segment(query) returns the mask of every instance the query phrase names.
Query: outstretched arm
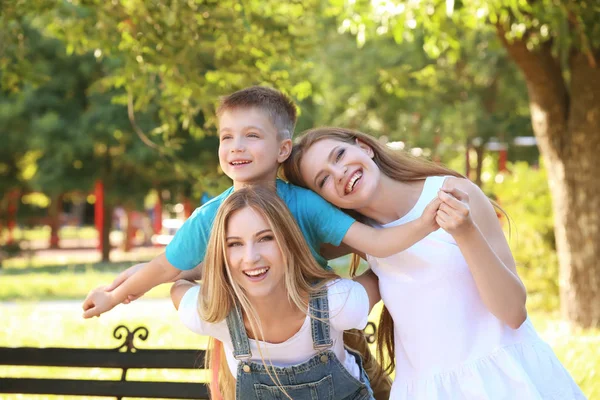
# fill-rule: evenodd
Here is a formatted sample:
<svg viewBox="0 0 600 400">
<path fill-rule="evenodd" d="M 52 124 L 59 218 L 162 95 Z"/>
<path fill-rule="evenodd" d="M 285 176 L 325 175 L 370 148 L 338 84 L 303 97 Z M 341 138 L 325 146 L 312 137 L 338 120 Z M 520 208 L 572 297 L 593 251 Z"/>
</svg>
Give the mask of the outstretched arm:
<svg viewBox="0 0 600 400">
<path fill-rule="evenodd" d="M 142 267 L 133 275 L 119 286 L 112 291 L 106 291 L 104 286 L 93 290 L 89 293 L 82 306 L 84 312 L 82 317 L 87 318 L 99 316 L 103 313 L 110 310 L 119 304 L 125 301 L 130 296 L 138 296 L 160 284 L 172 281 L 181 271 L 170 264 L 163 253 Z"/>
<path fill-rule="evenodd" d="M 405 250 L 424 238 L 429 234 L 439 229 L 436 219 L 436 214 L 441 201 L 436 197 L 425 209 L 422 215 L 417 219 L 401 225 L 381 229 L 377 229 L 358 222 L 353 223 L 343 239 L 343 243 L 363 253 L 369 254 L 374 256 L 384 258 Z"/>
<path fill-rule="evenodd" d="M 448 178 L 438 196 L 442 201 L 437 218 L 439 225 L 454 237 L 469 267 L 475 281 L 479 294 L 489 311 L 509 326 L 516 329 L 526 320 L 526 289 L 517 274 L 515 262 L 492 205 L 481 189 L 466 179 Z"/>
<path fill-rule="evenodd" d="M 121 272 L 108 286 L 104 287 L 104 291 L 110 292 L 114 290 L 130 278 L 141 269 L 144 268 L 147 263 L 139 263 Z M 170 282 L 174 282 L 180 280 L 197 281 L 202 279 L 203 263 L 202 263 L 192 269 L 180 271 Z M 123 304 L 127 304 L 137 299 L 145 294 L 145 292 L 134 295 L 129 295 L 123 302 Z"/>
</svg>

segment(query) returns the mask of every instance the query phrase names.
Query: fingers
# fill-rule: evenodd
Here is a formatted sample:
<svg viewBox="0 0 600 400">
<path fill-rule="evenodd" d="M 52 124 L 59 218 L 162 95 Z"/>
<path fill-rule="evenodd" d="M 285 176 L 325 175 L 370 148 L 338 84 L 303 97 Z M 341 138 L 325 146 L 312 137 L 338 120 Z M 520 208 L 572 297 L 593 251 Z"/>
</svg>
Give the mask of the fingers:
<svg viewBox="0 0 600 400">
<path fill-rule="evenodd" d="M 442 201 L 439 197 L 435 197 L 426 207 L 424 211 L 424 213 L 430 212 L 434 212 L 439 208 L 442 203 Z"/>
<path fill-rule="evenodd" d="M 438 195 L 442 202 L 441 208 L 443 206 L 449 207 L 464 217 L 465 217 L 469 214 L 468 197 L 466 201 L 457 199 L 454 195 L 448 193 L 441 190 Z M 466 193 L 462 192 L 463 193 L 466 195 Z"/>
<path fill-rule="evenodd" d="M 88 319 L 97 316 L 101 315 L 96 307 L 91 307 L 93 308 L 90 308 L 85 311 L 84 310 L 83 317 L 84 319 Z"/>
<path fill-rule="evenodd" d="M 89 297 L 85 299 L 82 305 L 82 309 L 85 311 L 93 307 L 93 302 Z"/>
<path fill-rule="evenodd" d="M 450 194 L 460 201 L 462 201 L 468 203 L 469 201 L 469 195 L 465 192 L 457 188 L 447 188 L 443 187 L 440 192 L 446 192 L 444 193 Z"/>
<path fill-rule="evenodd" d="M 447 227 L 449 223 L 453 219 L 450 214 L 448 214 L 445 210 L 441 209 L 437 211 L 436 217 L 436 221 L 441 228 Z"/>
</svg>

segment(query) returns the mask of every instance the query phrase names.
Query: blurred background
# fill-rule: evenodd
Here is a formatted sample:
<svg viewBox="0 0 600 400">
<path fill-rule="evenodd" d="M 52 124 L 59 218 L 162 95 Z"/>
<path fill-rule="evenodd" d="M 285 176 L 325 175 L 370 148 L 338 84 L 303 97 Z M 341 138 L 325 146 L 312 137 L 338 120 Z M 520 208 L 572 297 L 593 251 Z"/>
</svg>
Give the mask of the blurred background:
<svg viewBox="0 0 600 400">
<path fill-rule="evenodd" d="M 198 206 L 230 185 L 218 166 L 214 109 L 219 97 L 250 85 L 265 84 L 287 93 L 299 106 L 298 132 L 320 125 L 342 126 L 371 133 L 392 148 L 443 163 L 468 176 L 507 211 L 512 223 L 501 217 L 528 293 L 528 308 L 534 324 L 590 399 L 600 398 L 600 162 L 600 6 L 599 0 L 406 0 L 203 1 L 199 0 L 4 0 L 0 8 L 0 346 L 113 347 L 112 329 L 119 323 L 149 326 L 148 347 L 195 348 L 204 342 L 182 328 L 166 298 L 169 287 L 160 287 L 130 306 L 120 306 L 101 319 L 82 321 L 80 303 L 91 288 L 111 281 L 123 268 L 158 255 L 187 216 Z M 0 367 L 1 376 L 56 376 L 60 368 Z M 111 371 L 99 370 L 93 375 L 109 380 Z M 349 260 L 340 258 L 335 264 L 343 271 Z M 198 379 L 176 375 L 168 379 Z"/>
</svg>

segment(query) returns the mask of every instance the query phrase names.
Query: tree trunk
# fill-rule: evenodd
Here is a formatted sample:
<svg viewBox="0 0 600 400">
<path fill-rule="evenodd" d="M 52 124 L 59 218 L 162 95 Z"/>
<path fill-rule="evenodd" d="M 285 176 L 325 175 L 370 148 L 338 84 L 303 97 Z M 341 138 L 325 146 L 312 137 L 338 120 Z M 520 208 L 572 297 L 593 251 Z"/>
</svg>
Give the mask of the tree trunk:
<svg viewBox="0 0 600 400">
<path fill-rule="evenodd" d="M 110 262 L 110 252 L 111 248 L 110 237 L 110 233 L 112 226 L 112 220 L 113 208 L 108 201 L 105 200 L 104 205 L 104 210 L 102 222 L 102 228 L 101 232 L 102 238 L 102 245 L 101 250 L 102 262 Z"/>
<path fill-rule="evenodd" d="M 53 196 L 49 211 L 51 233 L 50 234 L 49 248 L 54 249 L 59 249 L 59 236 L 58 232 L 60 228 L 60 216 L 62 208 L 63 200 L 63 194 L 60 194 Z"/>
<path fill-rule="evenodd" d="M 555 210 L 557 222 L 566 227 L 557 234 L 557 243 L 558 255 L 561 266 L 560 274 L 561 306 L 562 314 L 578 324 L 585 327 L 600 326 L 600 254 L 600 178 L 598 174 L 600 170 L 600 158 L 598 152 L 600 148 L 600 69 L 590 67 L 587 56 L 580 53 L 571 58 L 571 100 L 567 130 L 570 138 L 569 144 L 563 151 L 564 173 L 564 207 L 560 210 Z"/>
<path fill-rule="evenodd" d="M 600 70 L 590 66 L 587 57 L 574 50 L 570 60 L 571 83 L 569 89 L 565 83 L 559 63 L 552 55 L 550 43 L 535 51 L 528 51 L 523 41 L 507 42 L 503 31 L 499 27 L 499 35 L 510 55 L 524 74 L 528 89 L 533 128 L 548 174 L 553 203 L 555 234 L 560 268 L 559 281 L 562 313 L 564 317 L 582 327 L 600 327 L 600 225 L 600 180 L 597 175 L 600 170 L 600 159 L 598 152 L 600 145 Z"/>
</svg>

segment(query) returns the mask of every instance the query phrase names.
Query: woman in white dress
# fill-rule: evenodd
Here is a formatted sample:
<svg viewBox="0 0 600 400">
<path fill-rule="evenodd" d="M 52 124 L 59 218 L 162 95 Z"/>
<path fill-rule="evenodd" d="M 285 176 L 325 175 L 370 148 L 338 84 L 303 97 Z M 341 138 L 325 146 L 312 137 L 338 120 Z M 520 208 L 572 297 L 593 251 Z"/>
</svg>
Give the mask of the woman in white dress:
<svg viewBox="0 0 600 400">
<path fill-rule="evenodd" d="M 373 224 L 386 227 L 405 223 L 419 216 L 432 199 L 439 197 L 442 202 L 436 217 L 440 228 L 407 250 L 387 258 L 366 257 L 373 271 L 378 275 L 381 296 L 386 308 L 382 316 L 378 344 L 380 357 L 386 344 L 391 359 L 390 370 L 396 369 L 391 398 L 417 400 L 486 399 L 569 400 L 586 398 L 547 344 L 540 339 L 527 316 L 525 289 L 517 274 L 515 263 L 492 204 L 478 187 L 454 171 L 389 149 L 369 135 L 341 128 L 317 128 L 309 131 L 302 136 L 284 167 L 286 176 L 292 183 L 310 188 L 335 205 L 358 215 Z"/>
</svg>

